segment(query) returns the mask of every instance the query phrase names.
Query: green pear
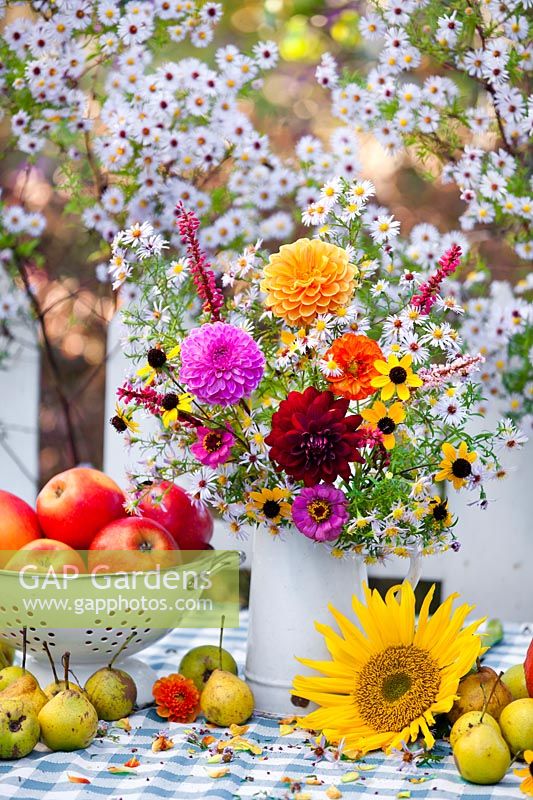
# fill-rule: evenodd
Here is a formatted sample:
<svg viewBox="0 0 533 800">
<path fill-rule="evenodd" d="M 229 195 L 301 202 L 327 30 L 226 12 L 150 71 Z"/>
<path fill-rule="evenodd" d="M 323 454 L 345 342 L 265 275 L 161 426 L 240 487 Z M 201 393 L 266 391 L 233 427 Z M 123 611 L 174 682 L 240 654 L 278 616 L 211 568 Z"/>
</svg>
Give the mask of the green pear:
<svg viewBox="0 0 533 800">
<path fill-rule="evenodd" d="M 506 670 L 501 679 L 511 693 L 513 700 L 516 700 L 529 697 L 528 690 L 526 684 L 524 665 L 522 664 L 516 664 Z"/>
<path fill-rule="evenodd" d="M 38 719 L 41 729 L 41 739 L 52 751 L 71 751 L 86 748 L 93 740 L 96 734 L 98 725 L 98 716 L 93 706 L 84 694 L 70 689 L 68 677 L 69 653 L 65 653 L 64 659 L 66 688 L 58 693 L 44 706 L 39 714 Z"/>
<path fill-rule="evenodd" d="M 132 677 L 126 671 L 112 667 L 113 663 L 136 633 L 132 633 L 122 645 L 106 667 L 102 668 L 91 675 L 86 682 L 84 689 L 89 699 L 95 708 L 100 719 L 107 721 L 115 721 L 126 717 L 133 711 L 137 697 L 137 687 Z"/>
<path fill-rule="evenodd" d="M 458 697 L 448 715 L 449 720 L 454 723 L 464 714 L 469 711 L 486 709 L 497 721 L 504 707 L 512 701 L 512 696 L 510 691 L 501 681 L 500 677 L 491 667 L 482 666 L 477 672 L 471 673 L 461 680 L 457 692 Z"/>
<path fill-rule="evenodd" d="M 0 700 L 0 759 L 18 759 L 27 755 L 32 751 L 39 740 L 40 728 L 36 715 L 27 704 L 16 698 Z"/>
<path fill-rule="evenodd" d="M 194 648 L 187 652 L 181 660 L 179 667 L 179 673 L 192 680 L 199 692 L 203 691 L 212 673 L 216 669 L 221 669 L 236 675 L 238 674 L 238 667 L 232 655 L 225 649 L 219 648 L 215 645 L 202 645 Z"/>
<path fill-rule="evenodd" d="M 7 643 L 0 640 L 0 667 L 4 668 L 12 665 L 14 661 L 15 651 L 14 647 Z"/>
<path fill-rule="evenodd" d="M 24 668 L 22 666 L 14 665 L 12 666 L 6 667 L 0 670 L 0 692 L 7 688 L 11 684 L 22 677 L 26 675 L 34 676 Z"/>
<path fill-rule="evenodd" d="M 450 744 L 453 748 L 458 739 L 473 728 L 481 724 L 488 725 L 501 735 L 501 731 L 497 721 L 488 713 L 480 711 L 471 711 L 462 715 L 454 724 L 450 732 Z"/>
<path fill-rule="evenodd" d="M 86 748 L 94 739 L 98 725 L 98 717 L 94 708 L 85 695 L 69 689 L 65 689 L 54 696 L 43 708 L 39 714 L 38 719 L 41 729 L 41 739 L 52 751 L 69 751 Z"/>
<path fill-rule="evenodd" d="M 502 780 L 511 764 L 511 758 L 508 746 L 501 735 L 488 724 L 479 724 L 464 734 L 456 741 L 453 751 L 455 763 L 463 779 L 472 783 L 484 785 L 495 784 Z"/>
<path fill-rule="evenodd" d="M 0 701 L 7 699 L 20 699 L 23 703 L 28 704 L 37 716 L 49 699 L 42 690 L 34 676 L 27 672 L 23 676 L 10 683 L 5 689 L 0 692 Z"/>
<path fill-rule="evenodd" d="M 135 705 L 137 694 L 137 689 L 133 678 L 125 671 L 107 666 L 97 671 L 91 675 L 85 684 L 85 693 L 95 708 L 99 718 L 108 721 L 114 721 L 126 717 L 132 712 Z"/>
<path fill-rule="evenodd" d="M 514 755 L 518 754 L 526 750 L 533 750 L 533 698 L 520 698 L 514 701 L 504 708 L 500 717 L 500 725 L 503 736 Z"/>
<path fill-rule="evenodd" d="M 52 698 L 60 692 L 66 690 L 66 683 L 64 680 L 58 681 L 54 681 L 45 687 L 44 692 L 48 699 Z M 79 693 L 84 694 L 84 690 L 77 684 L 69 681 L 69 689 Z"/>
<path fill-rule="evenodd" d="M 208 680 L 200 698 L 201 709 L 207 721 L 223 727 L 233 724 L 242 724 L 250 717 L 254 709 L 254 696 L 246 682 L 230 672 L 219 669 L 215 669 Z"/>
<path fill-rule="evenodd" d="M 0 670 L 0 692 L 7 688 L 10 684 L 19 679 L 28 675 L 38 683 L 36 679 L 26 668 L 27 638 L 27 628 L 23 628 L 22 631 L 23 642 L 22 647 L 22 666 L 16 665 L 6 666 Z"/>
</svg>

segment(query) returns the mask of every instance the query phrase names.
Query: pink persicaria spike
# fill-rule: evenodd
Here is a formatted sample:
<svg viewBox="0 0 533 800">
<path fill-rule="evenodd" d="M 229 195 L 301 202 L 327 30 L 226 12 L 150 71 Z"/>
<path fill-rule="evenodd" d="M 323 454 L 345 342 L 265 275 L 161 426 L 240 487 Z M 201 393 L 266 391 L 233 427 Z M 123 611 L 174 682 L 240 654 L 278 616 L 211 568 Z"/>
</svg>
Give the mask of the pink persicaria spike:
<svg viewBox="0 0 533 800">
<path fill-rule="evenodd" d="M 164 396 L 151 387 L 147 386 L 139 387 L 134 387 L 130 381 L 126 380 L 124 384 L 117 389 L 117 396 L 119 400 L 123 401 L 125 405 L 134 401 L 138 403 L 151 413 L 159 415 L 161 412 L 161 408 Z"/>
<path fill-rule="evenodd" d="M 455 271 L 460 262 L 462 254 L 461 248 L 457 245 L 454 245 L 446 251 L 439 261 L 439 269 L 425 282 L 420 287 L 418 293 L 411 298 L 411 304 L 419 309 L 422 314 L 427 315 L 436 301 L 440 285 L 444 279 Z"/>
<path fill-rule="evenodd" d="M 181 201 L 176 205 L 177 224 L 182 242 L 185 246 L 192 276 L 198 295 L 203 302 L 203 310 L 211 316 L 212 321 L 219 321 L 221 317 L 220 311 L 224 302 L 223 294 L 216 284 L 214 273 L 205 254 L 201 249 L 197 234 L 200 222 L 196 214 L 192 211 L 187 211 Z"/>
</svg>

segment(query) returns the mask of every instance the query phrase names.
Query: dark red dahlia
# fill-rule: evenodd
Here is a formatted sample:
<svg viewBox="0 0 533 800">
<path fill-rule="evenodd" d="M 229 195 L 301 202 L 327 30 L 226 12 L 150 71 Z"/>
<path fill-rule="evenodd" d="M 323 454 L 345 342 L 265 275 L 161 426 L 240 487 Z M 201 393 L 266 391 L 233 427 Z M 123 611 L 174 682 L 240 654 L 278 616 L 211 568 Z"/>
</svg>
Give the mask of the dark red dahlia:
<svg viewBox="0 0 533 800">
<path fill-rule="evenodd" d="M 331 391 L 321 391 L 309 386 L 303 393 L 293 391 L 281 402 L 278 411 L 272 416 L 272 428 L 265 441 L 270 447 L 270 457 L 277 469 L 298 480 L 302 480 L 306 486 L 313 486 L 322 481 L 332 483 L 339 475 L 348 481 L 350 475 L 350 462 L 364 462 L 357 448 L 363 445 L 357 430 L 362 421 L 361 415 L 345 416 L 350 402 L 345 398 L 336 399 Z"/>
</svg>

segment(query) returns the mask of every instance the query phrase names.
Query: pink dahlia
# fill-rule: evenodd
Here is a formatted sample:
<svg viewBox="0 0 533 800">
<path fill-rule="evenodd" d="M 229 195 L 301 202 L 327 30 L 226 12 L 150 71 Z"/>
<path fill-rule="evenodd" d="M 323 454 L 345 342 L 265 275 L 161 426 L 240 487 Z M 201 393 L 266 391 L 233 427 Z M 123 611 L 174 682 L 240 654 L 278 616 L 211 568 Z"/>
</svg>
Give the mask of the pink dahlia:
<svg viewBox="0 0 533 800">
<path fill-rule="evenodd" d="M 200 462 L 205 465 L 213 468 L 225 462 L 229 459 L 231 452 L 231 448 L 236 438 L 230 430 L 216 430 L 200 426 L 196 430 L 198 440 L 190 448 L 191 451 Z"/>
<path fill-rule="evenodd" d="M 249 397 L 259 384 L 263 376 L 265 360 L 261 351 L 251 336 L 243 330 L 230 324 L 218 321 L 213 323 L 207 323 L 191 331 L 182 343 L 180 378 L 185 384 L 190 392 L 200 400 L 213 405 L 217 404 L 225 406 L 236 403 L 245 397 Z"/>
<path fill-rule="evenodd" d="M 304 535 L 316 541 L 330 541 L 338 538 L 349 516 L 347 508 L 347 499 L 343 492 L 330 484 L 320 484 L 312 487 L 304 488 L 295 499 L 292 505 L 292 515 L 295 525 Z"/>
</svg>

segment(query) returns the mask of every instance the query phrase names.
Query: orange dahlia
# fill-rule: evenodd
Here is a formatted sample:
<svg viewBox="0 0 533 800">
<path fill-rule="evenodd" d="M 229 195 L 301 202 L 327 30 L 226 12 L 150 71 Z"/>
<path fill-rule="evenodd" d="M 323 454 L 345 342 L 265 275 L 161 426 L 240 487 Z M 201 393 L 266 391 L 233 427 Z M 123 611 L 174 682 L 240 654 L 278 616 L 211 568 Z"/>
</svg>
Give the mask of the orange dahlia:
<svg viewBox="0 0 533 800">
<path fill-rule="evenodd" d="M 167 719 L 171 722 L 189 723 L 195 720 L 199 712 L 199 706 L 200 694 L 193 681 L 180 674 L 175 673 L 157 680 L 154 684 L 152 691 L 156 704 L 156 711 L 159 716 Z"/>
<path fill-rule="evenodd" d="M 261 290 L 267 295 L 266 304 L 276 316 L 282 318 L 291 326 L 309 326 L 318 315 L 332 312 L 349 303 L 355 287 L 356 267 L 350 263 L 347 252 L 338 246 L 315 239 L 311 240 L 303 238 L 291 244 L 282 245 L 278 252 L 270 256 L 269 263 L 264 270 L 264 277 L 261 283 Z"/>
<path fill-rule="evenodd" d="M 383 358 L 383 354 L 377 342 L 366 336 L 347 333 L 334 341 L 326 354 L 325 358 L 334 362 L 337 374 L 327 377 L 332 390 L 335 394 L 351 400 L 361 400 L 375 393 L 376 389 L 371 386 L 372 379 L 379 374 L 374 365 L 375 361 Z"/>
</svg>

